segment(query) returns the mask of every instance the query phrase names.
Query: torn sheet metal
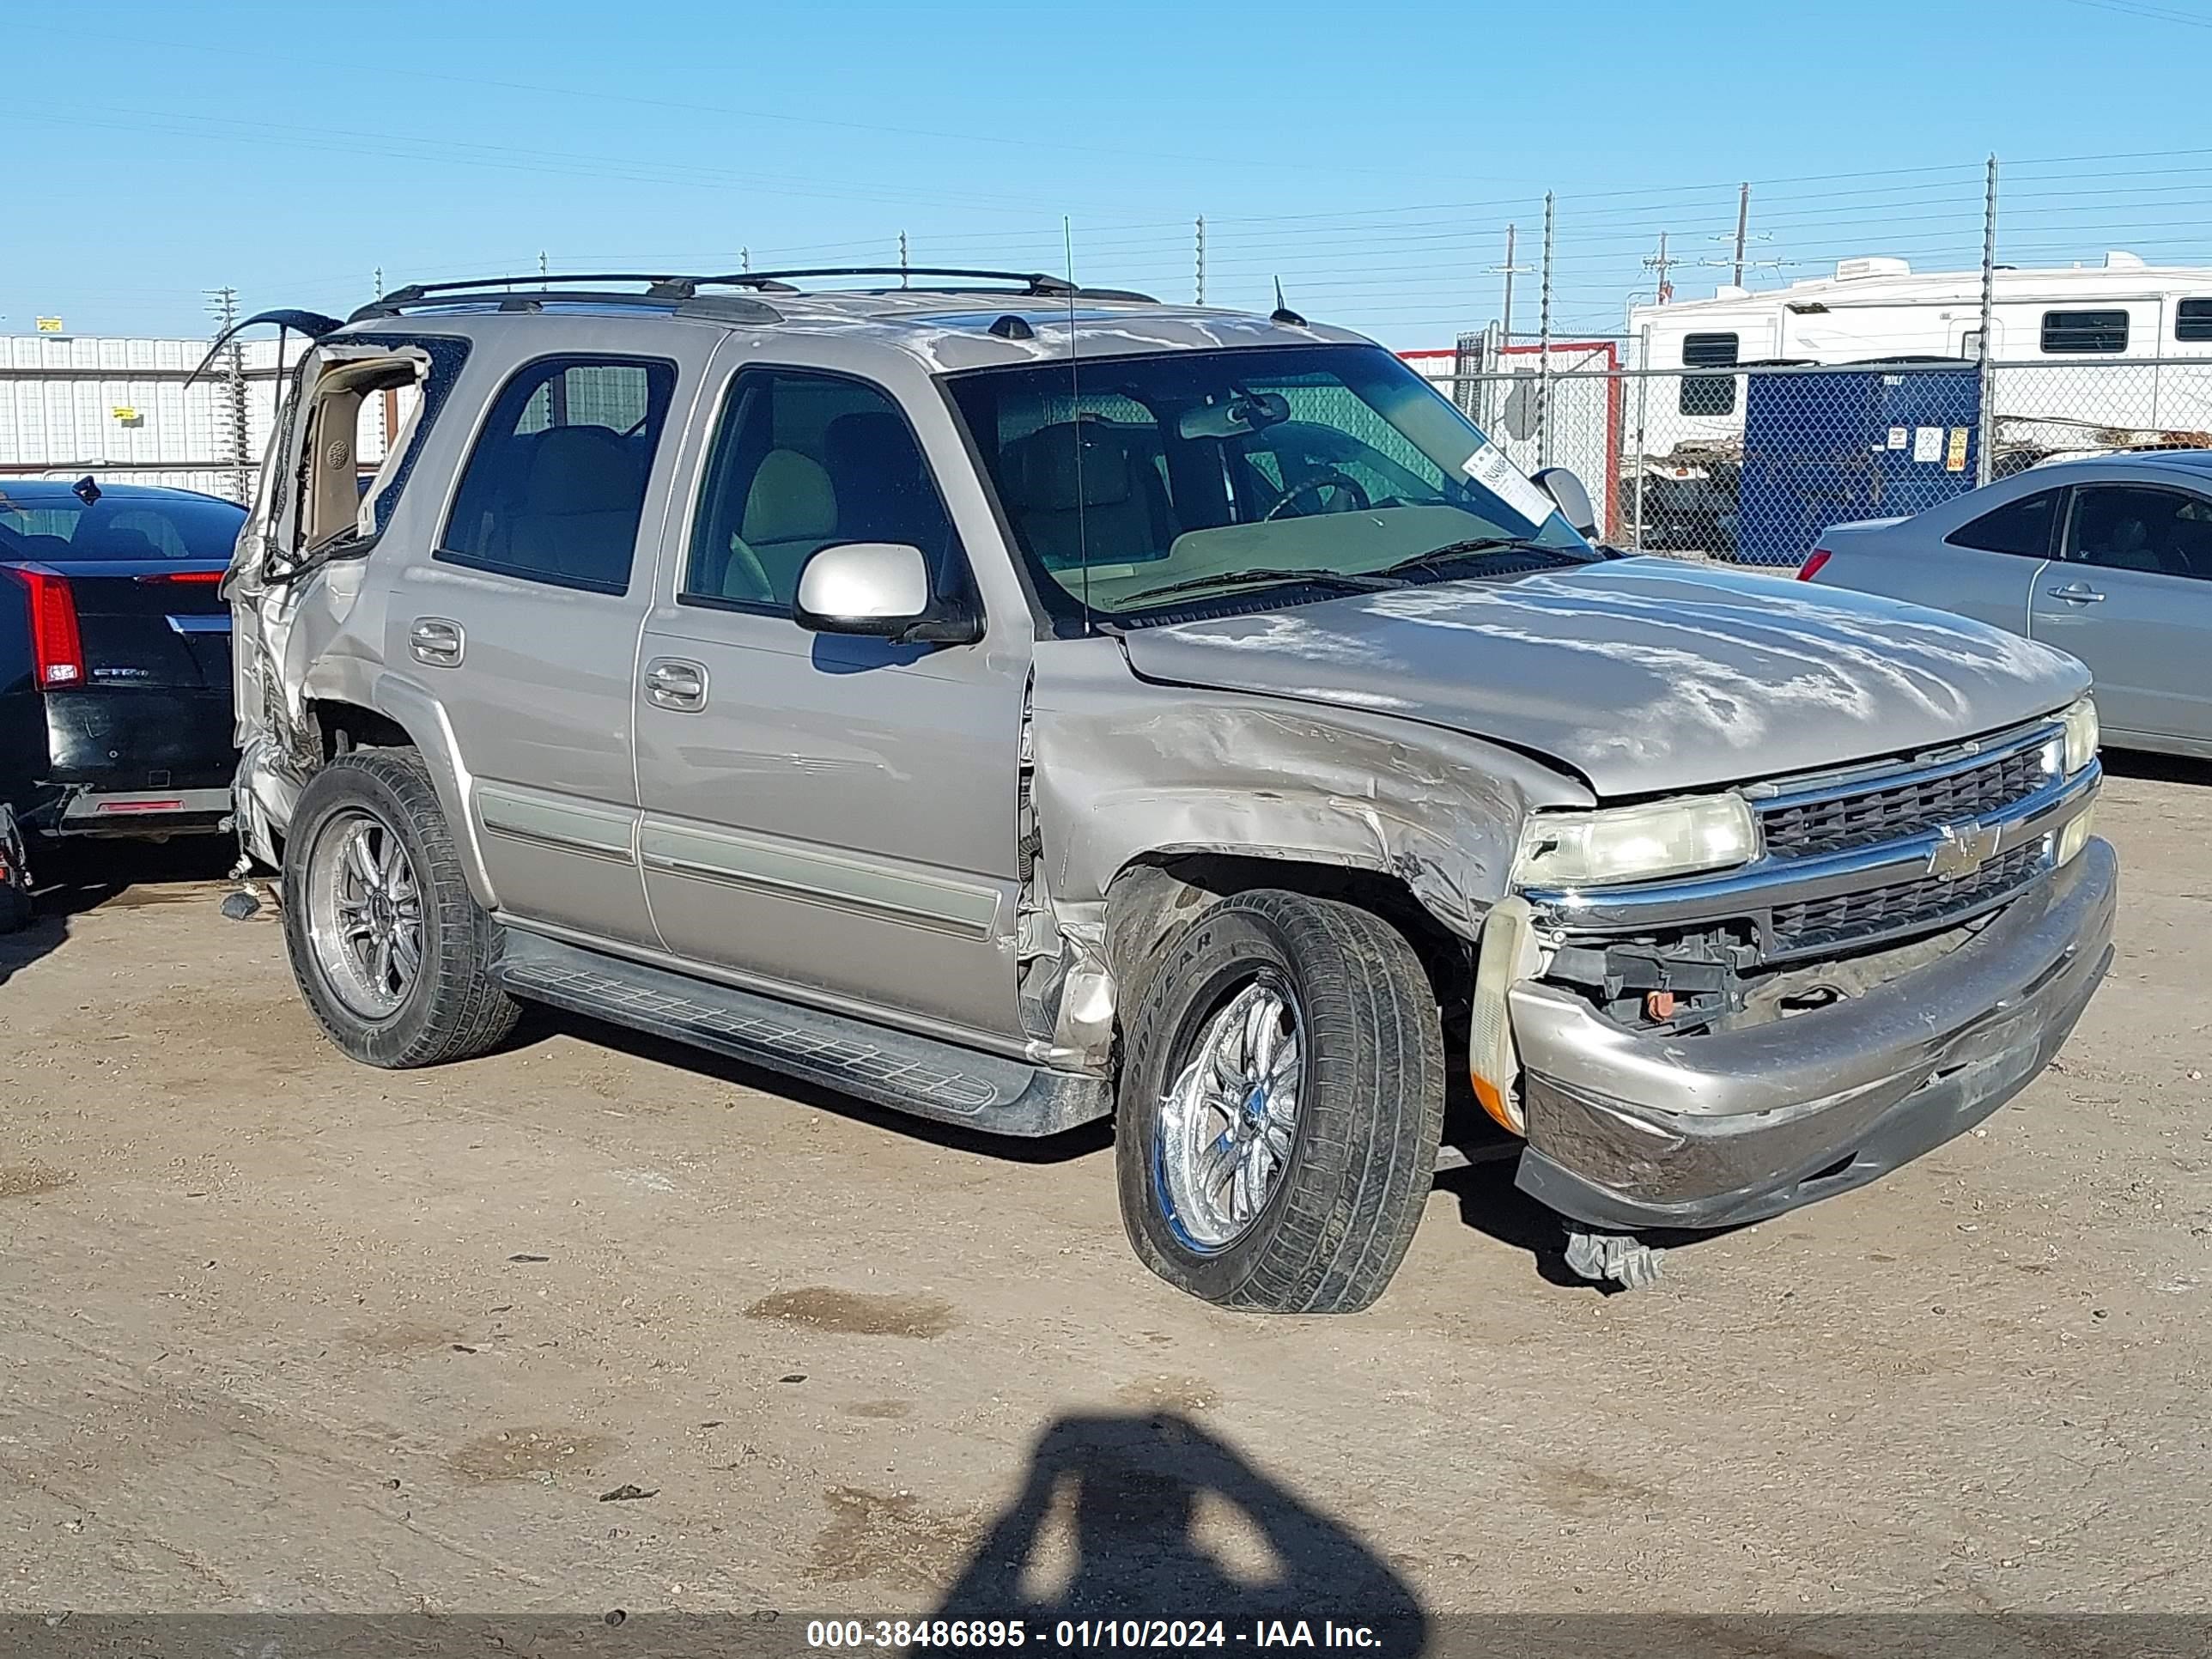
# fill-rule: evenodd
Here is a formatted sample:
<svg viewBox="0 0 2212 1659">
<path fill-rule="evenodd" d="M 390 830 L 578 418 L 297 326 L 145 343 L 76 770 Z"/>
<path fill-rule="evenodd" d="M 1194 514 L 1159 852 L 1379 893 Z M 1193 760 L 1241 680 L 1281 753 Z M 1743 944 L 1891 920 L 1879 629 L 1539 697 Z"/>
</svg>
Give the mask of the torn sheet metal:
<svg viewBox="0 0 2212 1659">
<path fill-rule="evenodd" d="M 1401 880 L 1443 926 L 1471 940 L 1487 906 L 1505 890 L 1522 817 L 1535 806 L 1590 805 L 1580 785 L 1516 753 L 1453 731 L 1394 719 L 1388 711 L 1309 705 L 1238 693 L 1150 686 L 1132 677 L 1121 640 L 1101 638 L 1041 645 L 1036 658 L 1036 793 L 1051 894 L 1065 931 L 1097 939 L 1106 889 L 1121 870 L 1142 859 L 1205 851 L 1370 870 Z"/>
</svg>

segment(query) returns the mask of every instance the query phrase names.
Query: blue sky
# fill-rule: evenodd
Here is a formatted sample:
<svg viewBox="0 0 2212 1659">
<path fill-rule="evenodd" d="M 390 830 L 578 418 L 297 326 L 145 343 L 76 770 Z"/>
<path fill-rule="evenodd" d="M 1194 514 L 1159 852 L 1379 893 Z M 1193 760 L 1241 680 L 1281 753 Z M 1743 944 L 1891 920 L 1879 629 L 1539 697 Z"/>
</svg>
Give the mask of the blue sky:
<svg viewBox="0 0 2212 1659">
<path fill-rule="evenodd" d="M 248 306 L 357 303 L 380 265 L 389 283 L 535 267 L 693 269 L 893 260 L 903 229 L 917 262 L 1061 265 L 1061 216 L 1072 222 L 1079 275 L 1190 298 L 1194 216 L 1209 219 L 1209 300 L 1257 304 L 1278 273 L 1299 306 L 1406 345 L 1438 344 L 1497 314 L 1504 224 L 1521 224 L 1520 262 L 1534 264 L 1545 189 L 1558 192 L 1557 321 L 1565 332 L 1615 325 L 1664 229 L 1684 297 L 1723 279 L 1738 180 L 1753 179 L 1752 281 L 1787 281 L 1846 253 L 1899 252 L 1929 267 L 1972 263 L 1978 252 L 1982 156 L 2004 157 L 2003 257 L 2053 264 L 2124 246 L 2154 259 L 2212 259 L 2212 152 L 2198 150 L 2212 0 L 2026 0 L 2014 6 L 1565 3 L 1546 8 L 1163 4 L 734 4 L 389 0 L 325 31 L 301 7 L 235 0 L 59 5 L 15 0 L 4 28 L 14 94 L 0 112 L 18 211 L 0 261 L 0 332 L 60 313 L 75 333 L 203 332 L 203 289 L 233 283 Z M 1534 326 L 1534 275 L 1519 279 L 1516 328 Z"/>
</svg>

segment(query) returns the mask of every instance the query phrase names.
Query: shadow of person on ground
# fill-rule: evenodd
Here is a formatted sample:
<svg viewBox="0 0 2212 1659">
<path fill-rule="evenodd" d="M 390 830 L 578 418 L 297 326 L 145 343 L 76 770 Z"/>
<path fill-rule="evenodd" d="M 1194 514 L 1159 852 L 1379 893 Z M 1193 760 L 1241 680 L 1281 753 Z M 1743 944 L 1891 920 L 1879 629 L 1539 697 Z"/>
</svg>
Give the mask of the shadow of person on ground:
<svg viewBox="0 0 2212 1659">
<path fill-rule="evenodd" d="M 1358 1536 L 1258 1469 L 1219 1438 L 1178 1414 L 1104 1414 L 1062 1417 L 1048 1426 L 1036 1443 L 1024 1489 L 993 1525 L 933 1616 L 950 1620 L 1025 1620 L 1032 1632 L 1061 1620 L 1146 1618 L 1224 1622 L 1228 1647 L 1261 1620 L 1309 1620 L 1315 1646 L 1322 1646 L 1322 1620 L 1370 1626 L 1384 1652 L 1418 1651 L 1429 1620 L 1413 1590 Z M 1266 1565 L 1228 1558 L 1252 1554 L 1255 1543 Z"/>
</svg>

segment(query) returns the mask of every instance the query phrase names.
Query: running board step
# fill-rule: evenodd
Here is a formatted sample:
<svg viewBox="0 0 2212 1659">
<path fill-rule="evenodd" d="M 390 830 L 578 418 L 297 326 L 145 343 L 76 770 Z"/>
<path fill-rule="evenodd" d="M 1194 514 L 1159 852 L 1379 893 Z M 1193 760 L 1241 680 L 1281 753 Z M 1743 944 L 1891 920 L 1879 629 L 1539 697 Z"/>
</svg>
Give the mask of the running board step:
<svg viewBox="0 0 2212 1659">
<path fill-rule="evenodd" d="M 493 977 L 511 994 L 726 1054 L 902 1111 L 990 1133 L 1027 1137 L 1056 1134 L 1104 1115 L 1111 1109 L 1109 1086 L 1100 1079 L 1055 1072 L 691 977 L 509 927 L 492 968 Z"/>
</svg>

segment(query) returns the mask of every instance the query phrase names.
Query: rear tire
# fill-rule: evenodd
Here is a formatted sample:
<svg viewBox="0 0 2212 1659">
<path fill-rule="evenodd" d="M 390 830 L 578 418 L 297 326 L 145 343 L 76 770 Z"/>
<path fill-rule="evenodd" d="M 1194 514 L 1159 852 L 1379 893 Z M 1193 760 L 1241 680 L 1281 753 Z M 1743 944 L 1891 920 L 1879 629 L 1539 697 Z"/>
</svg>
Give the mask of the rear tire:
<svg viewBox="0 0 2212 1659">
<path fill-rule="evenodd" d="M 428 768 L 412 749 L 378 749 L 343 754 L 315 775 L 302 793 L 285 842 L 282 910 L 290 963 L 307 1005 L 333 1043 L 357 1060 L 389 1070 L 423 1066 L 472 1058 L 495 1047 L 512 1030 L 520 1009 L 489 976 L 497 928 L 470 891 Z"/>
<path fill-rule="evenodd" d="M 1238 894 L 1202 912 L 1162 953 L 1130 1021 L 1117 1108 L 1117 1179 L 1124 1225 L 1139 1257 L 1167 1282 L 1219 1305 L 1261 1312 L 1333 1313 L 1364 1310 L 1386 1288 L 1410 1243 L 1429 1190 L 1442 1129 L 1445 1075 L 1439 1012 L 1428 979 L 1409 942 L 1376 915 L 1344 903 L 1273 889 Z"/>
</svg>

